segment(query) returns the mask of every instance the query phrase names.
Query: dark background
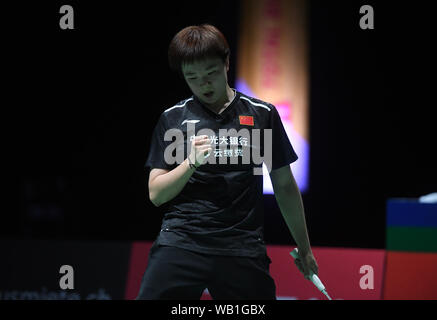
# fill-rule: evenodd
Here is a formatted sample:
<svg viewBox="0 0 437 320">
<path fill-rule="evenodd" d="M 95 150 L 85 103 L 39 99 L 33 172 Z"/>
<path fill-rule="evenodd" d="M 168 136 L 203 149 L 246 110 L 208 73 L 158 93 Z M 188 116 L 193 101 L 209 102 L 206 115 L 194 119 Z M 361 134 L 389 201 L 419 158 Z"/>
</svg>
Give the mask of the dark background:
<svg viewBox="0 0 437 320">
<path fill-rule="evenodd" d="M 59 23 L 61 2 L 23 4 L 1 8 L 6 22 L 4 44 L 6 76 L 4 100 L 3 184 L 7 186 L 0 224 L 1 236 L 7 238 L 43 238 L 111 240 L 153 240 L 159 231 L 162 212 L 149 202 L 147 187 L 148 174 L 143 170 L 154 125 L 160 112 L 192 94 L 185 83 L 168 69 L 166 48 L 176 32 L 189 25 L 207 22 L 214 24 L 225 34 L 231 47 L 230 85 L 234 86 L 240 8 L 238 1 L 211 1 L 112 2 L 70 2 L 75 11 L 75 30 L 60 30 Z M 393 1 L 309 1 L 308 23 L 310 54 L 310 189 L 303 195 L 312 246 L 385 248 L 385 203 L 389 197 L 417 197 L 437 190 L 435 108 L 435 52 L 431 49 L 434 30 L 431 11 L 426 2 L 404 4 Z M 265 239 L 270 244 L 289 244 L 293 242 L 279 211 L 274 196 L 265 196 Z M 375 30 L 359 29 L 359 8 L 365 4 L 373 5 L 375 12 Z"/>
</svg>

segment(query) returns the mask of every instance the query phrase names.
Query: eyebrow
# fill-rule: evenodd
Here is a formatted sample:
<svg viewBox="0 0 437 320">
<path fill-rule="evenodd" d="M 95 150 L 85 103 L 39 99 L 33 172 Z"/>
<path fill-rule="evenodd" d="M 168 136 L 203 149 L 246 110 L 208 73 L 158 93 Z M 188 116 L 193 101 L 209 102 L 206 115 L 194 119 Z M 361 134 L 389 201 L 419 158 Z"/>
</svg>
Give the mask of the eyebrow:
<svg viewBox="0 0 437 320">
<path fill-rule="evenodd" d="M 218 64 L 214 63 L 212 64 L 207 67 L 206 66 L 206 70 L 209 70 L 218 66 L 216 65 Z M 191 75 L 195 75 L 195 73 L 191 72 L 187 72 L 184 74 L 188 76 Z"/>
</svg>

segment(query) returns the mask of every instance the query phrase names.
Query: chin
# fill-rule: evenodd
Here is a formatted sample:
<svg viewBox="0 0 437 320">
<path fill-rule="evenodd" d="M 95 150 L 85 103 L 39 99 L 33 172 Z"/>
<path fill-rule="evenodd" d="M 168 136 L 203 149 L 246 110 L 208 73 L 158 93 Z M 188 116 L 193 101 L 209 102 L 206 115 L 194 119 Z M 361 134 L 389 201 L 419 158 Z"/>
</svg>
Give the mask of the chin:
<svg viewBox="0 0 437 320">
<path fill-rule="evenodd" d="M 216 103 L 217 103 L 217 99 L 205 99 L 203 96 L 201 100 L 204 104 L 212 105 Z"/>
</svg>

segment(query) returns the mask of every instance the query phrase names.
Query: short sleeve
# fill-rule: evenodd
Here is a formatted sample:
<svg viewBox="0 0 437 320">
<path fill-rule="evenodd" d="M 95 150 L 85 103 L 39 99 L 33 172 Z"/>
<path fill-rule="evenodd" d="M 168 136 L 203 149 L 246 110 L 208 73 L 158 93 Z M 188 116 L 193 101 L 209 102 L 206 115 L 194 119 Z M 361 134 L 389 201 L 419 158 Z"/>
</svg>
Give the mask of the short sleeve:
<svg viewBox="0 0 437 320">
<path fill-rule="evenodd" d="M 144 170 L 155 168 L 159 168 L 163 169 L 172 170 L 174 167 L 166 163 L 164 156 L 164 152 L 166 148 L 172 141 L 165 141 L 164 137 L 167 127 L 166 120 L 164 114 L 161 115 L 154 129 L 150 143 L 149 153 L 144 166 Z"/>
<path fill-rule="evenodd" d="M 272 130 L 272 170 L 274 170 L 290 164 L 297 160 L 298 157 L 294 150 L 286 132 L 276 107 L 272 106 L 270 121 L 270 127 Z"/>
</svg>

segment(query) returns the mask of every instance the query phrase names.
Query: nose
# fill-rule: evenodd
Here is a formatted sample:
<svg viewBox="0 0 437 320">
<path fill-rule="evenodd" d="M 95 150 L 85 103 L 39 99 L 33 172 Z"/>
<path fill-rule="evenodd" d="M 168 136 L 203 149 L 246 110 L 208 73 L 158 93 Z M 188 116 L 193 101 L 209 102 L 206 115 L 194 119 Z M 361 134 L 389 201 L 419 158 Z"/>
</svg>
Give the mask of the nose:
<svg viewBox="0 0 437 320">
<path fill-rule="evenodd" d="M 207 85 L 211 85 L 211 83 L 210 79 L 209 79 L 205 77 L 204 76 L 201 80 L 201 84 L 202 86 Z"/>
</svg>

